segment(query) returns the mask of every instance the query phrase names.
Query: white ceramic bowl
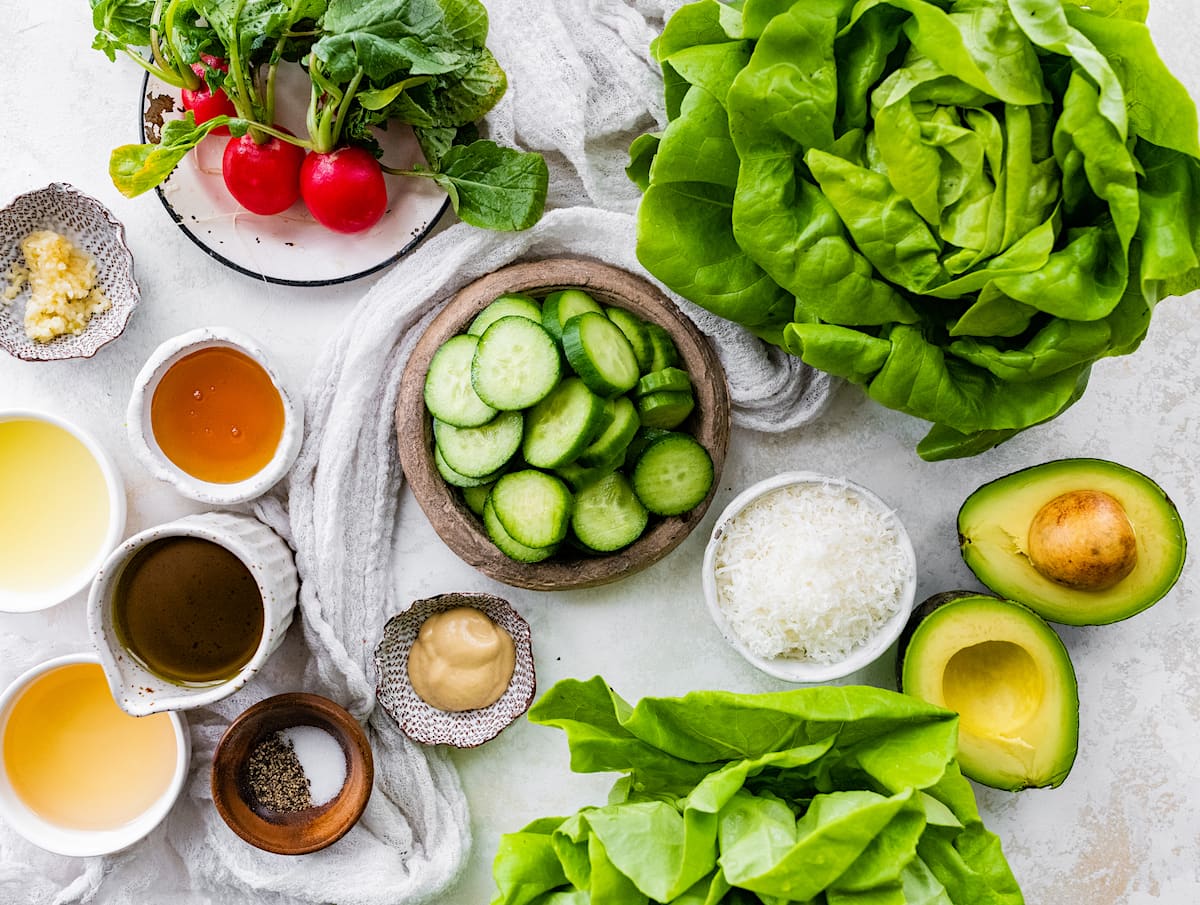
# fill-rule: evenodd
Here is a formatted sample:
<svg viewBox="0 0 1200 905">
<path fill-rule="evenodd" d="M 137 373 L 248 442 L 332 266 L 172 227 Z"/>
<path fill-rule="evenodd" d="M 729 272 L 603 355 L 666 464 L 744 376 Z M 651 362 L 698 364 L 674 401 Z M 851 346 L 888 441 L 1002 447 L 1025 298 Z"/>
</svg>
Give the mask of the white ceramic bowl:
<svg viewBox="0 0 1200 905">
<path fill-rule="evenodd" d="M 0 422 L 16 420 L 37 420 L 59 427 L 78 439 L 87 449 L 100 468 L 108 491 L 109 517 L 107 529 L 102 543 L 94 552 L 87 565 L 75 573 L 62 576 L 54 586 L 33 591 L 20 591 L 0 589 L 0 612 L 32 612 L 45 609 L 68 599 L 88 586 L 100 566 L 124 534 L 126 519 L 126 502 L 123 482 L 119 471 L 107 452 L 89 432 L 59 416 L 42 411 L 24 410 L 0 410 Z"/>
<path fill-rule="evenodd" d="M 88 604 L 88 630 L 118 706 L 133 716 L 142 716 L 156 712 L 204 707 L 235 693 L 254 676 L 280 644 L 293 617 L 298 591 L 298 578 L 292 554 L 286 543 L 264 524 L 249 516 L 225 512 L 211 512 L 190 516 L 143 531 L 122 543 L 102 566 L 93 583 Z M 234 677 L 219 684 L 198 686 L 174 684 L 146 669 L 122 647 L 111 618 L 113 599 L 122 570 L 137 551 L 161 537 L 196 536 L 217 544 L 237 555 L 254 577 L 263 600 L 264 618 L 262 638 L 252 657 Z"/>
<path fill-rule="evenodd" d="M 108 854 L 128 847 L 146 836 L 163 820 L 177 799 L 186 780 L 190 761 L 190 739 L 185 719 L 179 714 L 171 713 L 170 717 L 175 731 L 176 761 L 170 785 L 148 809 L 132 821 L 118 828 L 106 830 L 84 830 L 68 828 L 49 822 L 33 811 L 17 796 L 9 781 L 7 773 L 0 763 L 0 814 L 10 827 L 33 844 L 57 854 L 80 857 Z M 17 698 L 34 679 L 58 667 L 79 663 L 98 663 L 98 657 L 92 653 L 77 653 L 48 660 L 28 670 L 15 679 L 0 696 L 0 739 L 4 735 L 10 711 Z"/>
<path fill-rule="evenodd" d="M 703 588 L 709 612 L 725 639 L 751 664 L 765 673 L 792 683 L 811 684 L 824 683 L 845 677 L 866 667 L 884 654 L 900 635 L 910 616 L 916 589 L 916 560 L 909 536 L 891 508 L 873 492 L 848 479 L 811 472 L 786 472 L 757 483 L 741 493 L 727 506 L 716 521 L 705 552 L 702 577 Z M 726 525 L 752 503 L 764 496 L 782 488 L 799 484 L 818 484 L 845 488 L 873 507 L 893 518 L 901 549 L 909 564 L 907 579 L 902 589 L 898 611 L 868 641 L 852 650 L 845 659 L 831 663 L 784 657 L 765 658 L 752 652 L 731 628 L 719 604 L 715 572 L 715 559 Z"/>
<path fill-rule="evenodd" d="M 266 492 L 287 474 L 299 453 L 303 436 L 303 408 L 299 398 L 291 394 L 272 366 L 266 352 L 252 339 L 230 328 L 204 327 L 182 334 L 166 341 L 154 351 L 135 379 L 128 407 L 126 424 L 130 442 L 137 458 L 156 477 L 171 484 L 183 495 L 206 504 L 221 506 L 245 502 Z M 156 388 L 166 371 L 179 360 L 197 351 L 214 347 L 229 348 L 244 354 L 256 362 L 265 370 L 279 394 L 284 408 L 284 425 L 279 444 L 271 461 L 258 473 L 240 482 L 226 484 L 203 481 L 182 470 L 167 457 L 157 443 L 151 422 L 151 405 Z"/>
<path fill-rule="evenodd" d="M 80 334 L 60 336 L 49 342 L 37 342 L 26 337 L 23 318 L 28 289 L 23 289 L 12 305 L 0 304 L 0 347 L 23 361 L 47 361 L 92 357 L 103 346 L 120 336 L 140 301 L 140 291 L 135 279 L 133 256 L 127 244 L 124 227 L 103 204 L 68 184 L 54 183 L 18 196 L 0 211 L 0 279 L 21 256 L 20 243 L 32 231 L 48 229 L 65 236 L 77 247 L 91 255 L 97 264 L 96 283 L 112 304 L 106 311 L 94 315 Z M 8 285 L 4 279 L 0 289 Z"/>
</svg>

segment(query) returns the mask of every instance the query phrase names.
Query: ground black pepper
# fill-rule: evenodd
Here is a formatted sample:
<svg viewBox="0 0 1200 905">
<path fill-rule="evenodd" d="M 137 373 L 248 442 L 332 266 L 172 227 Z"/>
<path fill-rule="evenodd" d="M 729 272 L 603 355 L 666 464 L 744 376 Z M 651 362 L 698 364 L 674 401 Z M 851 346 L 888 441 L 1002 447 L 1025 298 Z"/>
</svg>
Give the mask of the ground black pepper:
<svg viewBox="0 0 1200 905">
<path fill-rule="evenodd" d="M 278 811 L 299 811 L 312 807 L 309 781 L 295 753 L 292 743 L 276 732 L 257 744 L 251 752 L 246 765 L 247 782 L 251 793 L 260 805 Z"/>
</svg>

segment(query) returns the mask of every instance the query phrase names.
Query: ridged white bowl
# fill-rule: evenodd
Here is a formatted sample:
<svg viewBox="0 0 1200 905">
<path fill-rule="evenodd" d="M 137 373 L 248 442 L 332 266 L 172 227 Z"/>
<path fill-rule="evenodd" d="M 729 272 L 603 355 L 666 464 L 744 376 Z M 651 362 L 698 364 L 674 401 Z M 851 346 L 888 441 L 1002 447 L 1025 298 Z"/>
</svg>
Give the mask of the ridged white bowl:
<svg viewBox="0 0 1200 905">
<path fill-rule="evenodd" d="M 98 573 L 92 587 L 88 607 L 89 632 L 117 704 L 130 715 L 139 716 L 162 711 L 188 709 L 209 705 L 230 695 L 245 685 L 261 668 L 281 642 L 293 617 L 299 584 L 292 552 L 285 542 L 266 525 L 249 516 L 223 512 L 211 512 L 187 517 L 137 533 L 115 550 Z M 180 536 L 198 537 L 220 545 L 236 555 L 244 563 L 254 577 L 263 600 L 264 622 L 262 637 L 254 655 L 234 677 L 220 684 L 196 686 L 174 684 L 143 667 L 121 644 L 113 624 L 112 606 L 117 583 L 125 566 L 136 552 L 157 539 Z"/>
<path fill-rule="evenodd" d="M 168 339 L 152 353 L 135 380 L 127 411 L 126 422 L 129 439 L 136 457 L 156 477 L 171 484 L 183 495 L 203 503 L 220 506 L 245 502 L 265 493 L 285 476 L 298 456 L 303 437 L 303 407 L 299 397 L 291 394 L 271 364 L 267 353 L 251 338 L 233 329 L 222 327 L 205 327 Z M 274 456 L 262 470 L 243 481 L 225 484 L 204 481 L 186 472 L 173 463 L 161 449 L 155 437 L 151 421 L 151 405 L 155 391 L 167 370 L 179 360 L 197 351 L 214 347 L 229 348 L 248 356 L 265 370 L 280 396 L 284 411 L 283 431 Z"/>
</svg>

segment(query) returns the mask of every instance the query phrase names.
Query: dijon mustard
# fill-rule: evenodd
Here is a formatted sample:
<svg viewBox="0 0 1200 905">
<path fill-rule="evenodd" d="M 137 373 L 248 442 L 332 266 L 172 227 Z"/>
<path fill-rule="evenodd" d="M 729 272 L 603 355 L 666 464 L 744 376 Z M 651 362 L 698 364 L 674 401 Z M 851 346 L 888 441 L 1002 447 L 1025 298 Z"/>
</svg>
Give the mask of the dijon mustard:
<svg viewBox="0 0 1200 905">
<path fill-rule="evenodd" d="M 515 666 L 515 645 L 510 635 L 481 611 L 472 607 L 460 606 L 432 615 L 424 621 L 408 656 L 408 674 L 414 690 L 426 702 L 439 710 L 454 712 L 481 709 L 491 705 L 503 695 L 511 680 Z"/>
</svg>

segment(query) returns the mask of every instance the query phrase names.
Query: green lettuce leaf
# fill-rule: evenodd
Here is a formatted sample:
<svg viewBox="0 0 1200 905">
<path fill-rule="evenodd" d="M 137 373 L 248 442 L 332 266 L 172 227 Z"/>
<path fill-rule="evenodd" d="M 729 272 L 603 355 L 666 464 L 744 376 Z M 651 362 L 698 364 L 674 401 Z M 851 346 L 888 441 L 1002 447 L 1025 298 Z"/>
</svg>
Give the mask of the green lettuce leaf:
<svg viewBox="0 0 1200 905">
<path fill-rule="evenodd" d="M 654 49 L 663 69 L 669 122 L 660 141 L 635 142 L 630 174 L 645 192 L 639 212 L 638 255 L 647 269 L 679 293 L 837 376 L 862 384 L 875 401 L 932 422 L 918 454 L 933 459 L 977 454 L 1066 410 L 1080 396 L 1094 361 L 1137 349 L 1159 299 L 1200 289 L 1200 143 L 1195 105 L 1163 64 L 1145 26 L 1147 0 L 747 0 L 741 5 L 698 0 L 672 16 Z M 879 885 L 881 897 L 896 893 L 892 882 Z"/>
<path fill-rule="evenodd" d="M 681 698 L 645 699 L 631 707 L 598 676 L 589 681 L 562 680 L 530 709 L 530 721 L 566 731 L 574 770 L 624 772 L 605 806 L 583 808 L 570 818 L 548 818 L 502 838 L 494 873 L 499 889 L 495 905 L 583 902 L 635 905 L 652 902 L 706 905 L 721 903 L 914 903 L 965 905 L 983 902 L 1017 905 L 1023 900 L 995 838 L 982 827 L 972 790 L 955 763 L 957 716 L 905 696 L 867 687 L 813 688 L 759 695 L 696 691 Z"/>
</svg>

